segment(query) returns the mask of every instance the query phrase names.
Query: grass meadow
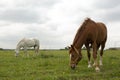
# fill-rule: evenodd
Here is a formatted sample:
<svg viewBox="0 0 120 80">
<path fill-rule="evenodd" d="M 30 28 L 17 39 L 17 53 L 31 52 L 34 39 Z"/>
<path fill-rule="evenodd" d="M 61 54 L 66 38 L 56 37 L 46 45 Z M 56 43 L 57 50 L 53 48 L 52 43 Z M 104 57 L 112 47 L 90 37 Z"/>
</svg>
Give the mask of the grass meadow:
<svg viewBox="0 0 120 80">
<path fill-rule="evenodd" d="M 70 66 L 69 65 L 69 58 L 68 51 L 66 50 L 41 50 L 39 55 L 37 56 L 33 56 L 34 51 L 29 51 L 30 55 L 29 57 L 25 57 L 23 51 L 20 51 L 20 55 L 17 57 L 14 56 L 14 51 L 6 51 L 2 50 L 1 52 L 0 50 L 0 80 L 120 80 L 120 50 L 108 50 L 104 51 L 103 60 L 103 66 L 99 68 L 102 70 L 100 72 L 96 72 L 94 68 L 87 68 L 88 63 L 86 51 L 82 51 L 83 57 L 81 61 L 79 63 L 75 70 L 71 70 Z M 93 62 L 93 57 L 92 60 Z"/>
</svg>

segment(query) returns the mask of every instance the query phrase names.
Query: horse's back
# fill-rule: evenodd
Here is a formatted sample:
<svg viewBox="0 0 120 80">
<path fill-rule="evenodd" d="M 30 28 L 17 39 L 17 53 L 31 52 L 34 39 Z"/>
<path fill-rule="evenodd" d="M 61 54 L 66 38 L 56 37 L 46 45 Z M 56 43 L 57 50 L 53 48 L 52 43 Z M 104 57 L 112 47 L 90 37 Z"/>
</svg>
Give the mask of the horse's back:
<svg viewBox="0 0 120 80">
<path fill-rule="evenodd" d="M 99 34 L 98 32 L 98 40 L 102 41 L 106 41 L 107 37 L 107 29 L 104 23 L 98 22 L 97 25 Z"/>
<path fill-rule="evenodd" d="M 104 23 L 98 22 L 91 22 L 87 28 L 86 26 L 86 34 L 88 35 L 87 40 L 90 40 L 88 41 L 93 42 L 97 40 L 97 43 L 102 43 L 103 41 L 106 42 L 107 36 L 107 29 Z"/>
<path fill-rule="evenodd" d="M 30 47 L 34 45 L 40 46 L 39 45 L 39 40 L 35 38 L 24 38 L 20 41 L 23 42 L 25 46 L 29 46 Z"/>
</svg>

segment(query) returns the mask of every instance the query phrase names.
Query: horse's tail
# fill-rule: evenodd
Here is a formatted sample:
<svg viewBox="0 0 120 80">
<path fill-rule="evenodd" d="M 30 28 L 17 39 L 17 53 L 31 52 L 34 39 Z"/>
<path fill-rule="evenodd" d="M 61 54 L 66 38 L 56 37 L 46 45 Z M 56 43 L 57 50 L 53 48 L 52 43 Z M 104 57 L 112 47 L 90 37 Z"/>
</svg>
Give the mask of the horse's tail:
<svg viewBox="0 0 120 80">
<path fill-rule="evenodd" d="M 37 47 L 37 52 L 39 52 L 39 48 L 40 46 Z"/>
</svg>

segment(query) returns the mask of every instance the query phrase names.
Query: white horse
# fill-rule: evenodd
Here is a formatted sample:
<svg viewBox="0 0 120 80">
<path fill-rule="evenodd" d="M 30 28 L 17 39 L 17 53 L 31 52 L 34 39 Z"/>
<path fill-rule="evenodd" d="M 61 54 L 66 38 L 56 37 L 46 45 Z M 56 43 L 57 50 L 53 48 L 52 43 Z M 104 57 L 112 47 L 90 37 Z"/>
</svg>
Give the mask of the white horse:
<svg viewBox="0 0 120 80">
<path fill-rule="evenodd" d="M 39 48 L 39 40 L 34 38 L 22 38 L 24 39 L 20 40 L 16 47 L 15 52 L 16 52 L 15 56 L 18 56 L 19 52 L 19 51 L 22 47 L 24 49 L 24 53 L 28 56 L 30 55 L 27 53 L 27 48 L 32 47 L 34 47 L 35 51 L 35 54 L 38 54 Z"/>
</svg>

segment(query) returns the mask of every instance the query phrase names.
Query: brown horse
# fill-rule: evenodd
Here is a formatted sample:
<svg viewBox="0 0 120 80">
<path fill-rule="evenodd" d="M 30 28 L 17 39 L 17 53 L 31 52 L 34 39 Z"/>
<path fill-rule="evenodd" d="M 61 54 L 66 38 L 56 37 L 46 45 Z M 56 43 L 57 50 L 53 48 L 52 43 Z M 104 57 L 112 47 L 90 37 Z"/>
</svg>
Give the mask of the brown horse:
<svg viewBox="0 0 120 80">
<path fill-rule="evenodd" d="M 91 67 L 90 56 L 91 56 L 90 51 L 90 49 L 92 46 L 93 50 L 94 65 L 93 63 L 94 67 L 95 65 L 95 70 L 98 71 L 100 71 L 99 66 L 97 60 L 97 51 L 101 45 L 100 58 L 100 65 L 102 65 L 102 58 L 103 52 L 107 38 L 107 30 L 106 26 L 102 23 L 98 22 L 95 22 L 89 18 L 87 18 L 83 23 L 79 29 L 78 30 L 74 39 L 73 43 L 70 48 L 69 50 L 70 58 L 70 65 L 73 70 L 81 59 L 82 58 L 81 49 L 83 45 L 85 45 L 87 49 L 88 59 L 88 67 Z M 91 44 L 91 45 L 90 47 L 89 45 Z"/>
</svg>

